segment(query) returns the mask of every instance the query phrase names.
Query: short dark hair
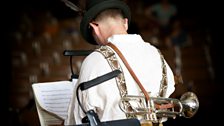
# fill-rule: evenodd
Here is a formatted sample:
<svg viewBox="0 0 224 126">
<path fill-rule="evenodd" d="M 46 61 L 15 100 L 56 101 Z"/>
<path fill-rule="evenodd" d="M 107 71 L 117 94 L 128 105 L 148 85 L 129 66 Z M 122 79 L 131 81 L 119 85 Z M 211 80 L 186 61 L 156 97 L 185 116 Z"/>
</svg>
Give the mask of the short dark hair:
<svg viewBox="0 0 224 126">
<path fill-rule="evenodd" d="M 99 13 L 93 20 L 95 21 L 100 20 L 106 17 L 111 17 L 122 16 L 120 17 L 124 18 L 124 15 L 120 9 L 114 8 L 110 8 L 112 9 L 107 9 Z"/>
</svg>

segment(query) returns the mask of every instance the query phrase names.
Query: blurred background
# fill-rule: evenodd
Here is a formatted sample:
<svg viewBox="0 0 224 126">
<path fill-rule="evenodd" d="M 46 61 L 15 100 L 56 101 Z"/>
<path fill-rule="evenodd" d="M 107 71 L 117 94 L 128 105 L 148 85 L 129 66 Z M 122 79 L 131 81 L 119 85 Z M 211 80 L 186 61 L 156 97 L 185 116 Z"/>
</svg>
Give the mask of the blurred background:
<svg viewBox="0 0 224 126">
<path fill-rule="evenodd" d="M 2 24 L 1 61 L 1 112 L 3 115 L 1 122 L 9 126 L 40 126 L 32 91 L 31 84 L 38 82 L 47 82 L 63 80 L 69 80 L 71 76 L 71 72 L 69 64 L 69 57 L 63 56 L 63 50 L 87 50 L 96 48 L 83 40 L 79 32 L 80 15 L 69 8 L 65 6 L 65 4 L 59 0 L 13 0 L 0 3 L 2 6 L 1 17 Z M 167 2 L 175 9 L 166 11 L 171 13 L 160 16 L 158 6 L 159 0 L 125 0 L 130 7 L 132 12 L 132 21 L 128 32 L 140 34 L 148 42 L 154 45 L 160 49 L 164 55 L 164 57 L 170 65 L 176 77 L 176 90 L 171 97 L 178 98 L 186 91 L 191 91 L 195 92 L 199 100 L 200 106 L 196 115 L 190 119 L 181 117 L 167 121 L 163 126 L 187 126 L 210 125 L 219 124 L 221 117 L 218 115 L 222 113 L 221 103 L 222 89 L 222 79 L 223 61 L 221 60 L 223 52 L 221 45 L 223 41 L 221 34 L 221 27 L 222 23 L 219 18 L 221 10 L 220 4 L 216 1 L 192 0 L 171 0 Z M 74 72 L 77 73 L 84 57 L 74 57 L 73 68 Z M 74 3 L 84 9 L 85 0 L 70 0 Z M 167 16 L 167 22 L 162 24 L 159 19 L 163 19 Z"/>
</svg>

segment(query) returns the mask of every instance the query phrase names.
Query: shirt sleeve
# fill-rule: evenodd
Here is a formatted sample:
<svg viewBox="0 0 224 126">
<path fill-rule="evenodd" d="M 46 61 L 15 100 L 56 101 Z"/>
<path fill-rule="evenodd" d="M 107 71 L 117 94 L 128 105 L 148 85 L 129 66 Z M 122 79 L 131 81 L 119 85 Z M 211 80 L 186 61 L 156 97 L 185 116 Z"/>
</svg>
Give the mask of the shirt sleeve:
<svg viewBox="0 0 224 126">
<path fill-rule="evenodd" d="M 78 83 L 77 85 L 83 82 L 85 82 L 91 80 L 95 78 L 103 75 L 109 72 L 111 72 L 111 69 L 107 61 L 102 54 L 101 54 L 97 52 L 94 52 L 88 56 L 83 62 L 81 67 L 79 76 Z M 93 109 L 94 111 L 98 111 L 96 109 L 105 107 L 106 102 L 103 100 L 105 100 L 107 96 L 105 96 L 106 92 L 107 91 L 99 90 L 102 88 L 100 88 L 103 83 L 95 86 L 90 88 L 86 90 L 82 91 L 79 90 L 79 96 L 81 104 L 85 110 L 86 111 Z M 74 114 L 76 124 L 80 124 L 82 123 L 81 121 L 84 116 L 85 118 L 85 114 L 82 110 L 76 99 L 75 101 L 75 105 Z M 108 83 L 109 82 L 104 82 L 104 83 Z"/>
<path fill-rule="evenodd" d="M 170 97 L 170 96 L 175 90 L 175 86 L 174 75 L 170 67 L 167 63 L 165 60 L 165 62 L 167 70 L 167 79 L 168 83 L 167 87 L 168 85 L 166 95 L 165 97 Z"/>
</svg>

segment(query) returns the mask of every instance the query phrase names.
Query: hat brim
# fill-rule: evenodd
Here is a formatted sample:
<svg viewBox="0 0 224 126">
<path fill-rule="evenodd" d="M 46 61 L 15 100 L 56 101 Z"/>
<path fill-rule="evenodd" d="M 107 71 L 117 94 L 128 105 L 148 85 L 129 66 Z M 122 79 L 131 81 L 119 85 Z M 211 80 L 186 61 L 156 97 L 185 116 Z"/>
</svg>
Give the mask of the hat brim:
<svg viewBox="0 0 224 126">
<path fill-rule="evenodd" d="M 95 16 L 101 12 L 106 9 L 114 8 L 121 9 L 125 17 L 129 19 L 128 21 L 129 25 L 130 23 L 131 16 L 129 8 L 124 2 L 117 0 L 106 0 L 92 7 L 86 12 L 85 13 L 81 21 L 80 26 L 80 30 L 82 35 L 87 42 L 94 45 L 98 45 L 97 44 L 94 39 L 92 35 L 91 30 L 89 27 L 89 23 L 95 18 Z"/>
</svg>

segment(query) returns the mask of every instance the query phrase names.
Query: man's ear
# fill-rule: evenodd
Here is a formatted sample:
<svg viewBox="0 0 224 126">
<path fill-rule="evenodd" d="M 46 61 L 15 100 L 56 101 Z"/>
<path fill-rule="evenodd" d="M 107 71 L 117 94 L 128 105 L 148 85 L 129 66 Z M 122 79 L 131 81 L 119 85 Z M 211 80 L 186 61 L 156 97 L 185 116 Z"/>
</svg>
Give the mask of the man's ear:
<svg viewBox="0 0 224 126">
<path fill-rule="evenodd" d="M 128 30 L 128 19 L 126 17 L 124 20 L 124 25 L 126 30 Z"/>
<path fill-rule="evenodd" d="M 90 27 L 92 27 L 94 33 L 97 35 L 99 34 L 99 29 L 98 24 L 91 22 L 89 23 Z"/>
</svg>

